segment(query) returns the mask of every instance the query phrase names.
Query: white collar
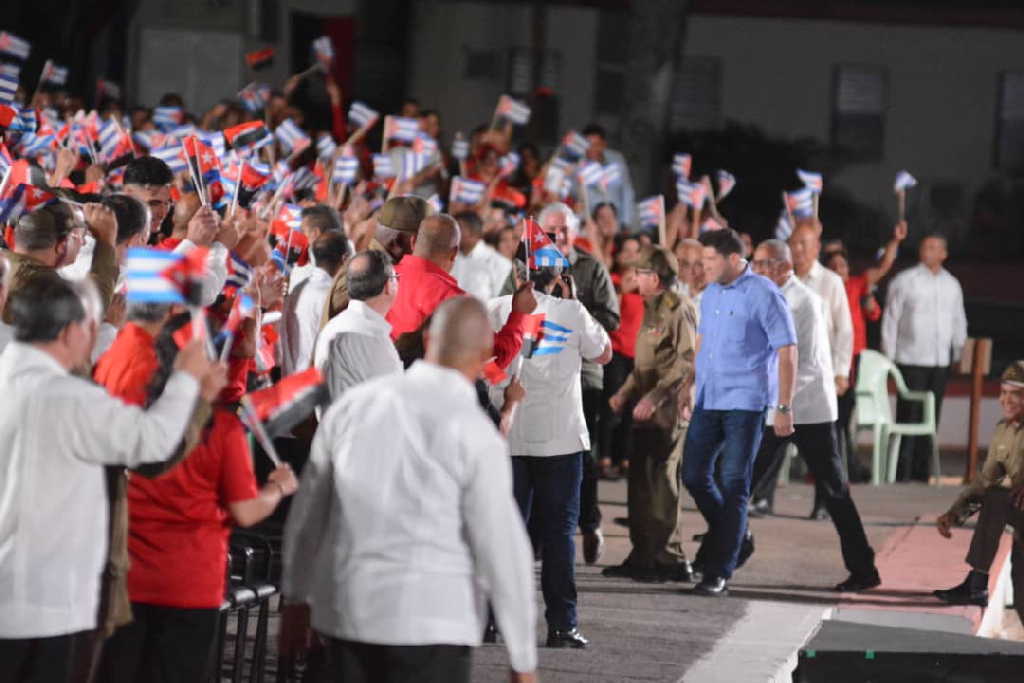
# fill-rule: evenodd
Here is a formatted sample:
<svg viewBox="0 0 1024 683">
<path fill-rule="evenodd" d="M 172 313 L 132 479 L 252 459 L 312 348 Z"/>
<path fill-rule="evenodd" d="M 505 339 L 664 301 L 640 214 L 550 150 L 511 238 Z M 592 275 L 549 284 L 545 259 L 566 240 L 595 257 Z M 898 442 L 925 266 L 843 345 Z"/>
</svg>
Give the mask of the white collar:
<svg viewBox="0 0 1024 683">
<path fill-rule="evenodd" d="M 0 376 L 8 376 L 38 369 L 61 375 L 71 374 L 53 356 L 29 344 L 12 340 L 0 355 Z"/>
<path fill-rule="evenodd" d="M 385 334 L 390 335 L 392 327 L 385 317 L 380 314 L 361 300 L 350 299 L 348 306 L 345 312 L 352 311 L 349 315 L 361 317 L 369 323 L 372 327 L 377 328 Z"/>
</svg>

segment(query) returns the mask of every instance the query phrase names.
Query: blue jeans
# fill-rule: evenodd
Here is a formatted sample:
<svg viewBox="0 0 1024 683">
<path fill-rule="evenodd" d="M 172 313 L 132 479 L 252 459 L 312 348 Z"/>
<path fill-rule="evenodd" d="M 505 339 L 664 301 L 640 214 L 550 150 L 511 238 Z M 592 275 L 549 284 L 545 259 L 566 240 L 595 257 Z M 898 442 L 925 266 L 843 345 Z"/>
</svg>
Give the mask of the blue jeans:
<svg viewBox="0 0 1024 683">
<path fill-rule="evenodd" d="M 703 563 L 704 576 L 731 579 L 747 525 L 747 510 L 753 467 L 765 424 L 765 411 L 729 410 L 704 410 L 699 404 L 695 409 L 687 432 L 683 454 L 682 479 L 709 527 L 698 559 Z M 721 457 L 718 479 L 715 475 L 716 462 Z"/>
<path fill-rule="evenodd" d="M 526 524 L 530 523 L 532 515 L 536 518 L 533 527 L 536 531 L 542 557 L 541 584 L 546 607 L 545 614 L 549 629 L 568 630 L 577 627 L 577 595 L 574 572 L 575 552 L 574 537 L 579 518 L 583 452 L 565 455 L 541 457 L 525 456 L 512 456 L 514 494 Z"/>
</svg>

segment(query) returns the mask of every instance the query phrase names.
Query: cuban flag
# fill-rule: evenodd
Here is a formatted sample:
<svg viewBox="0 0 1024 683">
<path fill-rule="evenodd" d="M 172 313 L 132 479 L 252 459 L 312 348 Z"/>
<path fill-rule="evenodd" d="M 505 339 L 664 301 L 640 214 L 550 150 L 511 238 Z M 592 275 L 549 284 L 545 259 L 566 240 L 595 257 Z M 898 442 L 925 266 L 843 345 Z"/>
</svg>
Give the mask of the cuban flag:
<svg viewBox="0 0 1024 683">
<path fill-rule="evenodd" d="M 264 83 L 251 82 L 238 93 L 238 97 L 246 110 L 255 113 L 262 112 L 270 98 L 271 92 L 270 86 Z"/>
<path fill-rule="evenodd" d="M 325 161 L 331 159 L 337 151 L 337 145 L 331 135 L 327 133 L 321 133 L 317 139 L 316 148 L 318 158 Z"/>
<path fill-rule="evenodd" d="M 692 169 L 692 155 L 685 153 L 678 153 L 674 155 L 672 167 L 674 174 L 680 179 L 688 180 Z"/>
<path fill-rule="evenodd" d="M 27 41 L 13 34 L 3 30 L 0 34 L 0 53 L 9 55 L 23 61 L 27 59 L 31 50 L 31 44 Z"/>
<path fill-rule="evenodd" d="M 219 158 L 212 148 L 195 136 L 185 138 L 182 148 L 182 155 L 188 163 L 192 164 L 193 170 L 205 188 L 209 203 L 215 205 L 224 197 L 224 190 L 221 178 L 221 166 Z"/>
<path fill-rule="evenodd" d="M 99 132 L 100 160 L 108 163 L 134 152 L 134 148 L 131 139 L 111 117 L 102 125 Z"/>
<path fill-rule="evenodd" d="M 581 185 L 586 186 L 593 186 L 598 184 L 601 180 L 603 176 L 603 168 L 601 164 L 596 162 L 589 162 L 580 166 L 577 175 Z"/>
<path fill-rule="evenodd" d="M 155 107 L 152 118 L 154 125 L 160 130 L 164 132 L 170 132 L 182 124 L 184 120 L 184 114 L 181 107 L 171 106 Z"/>
<path fill-rule="evenodd" d="M 569 263 L 537 222 L 532 219 L 524 219 L 524 225 L 523 238 L 526 243 L 529 262 L 529 267 L 533 269 L 541 267 L 555 267 L 560 266 L 568 269 Z"/>
<path fill-rule="evenodd" d="M 50 83 L 54 85 L 61 86 L 66 84 L 68 73 L 68 69 L 59 65 L 48 59 L 45 63 L 40 76 L 40 81 L 46 83 Z"/>
<path fill-rule="evenodd" d="M 11 154 L 4 143 L 0 142 L 0 176 L 7 173 L 7 171 L 14 162 Z"/>
<path fill-rule="evenodd" d="M 394 169 L 391 157 L 385 154 L 373 154 L 373 161 L 374 177 L 381 179 L 386 179 L 395 177 L 396 173 L 396 169 Z"/>
<path fill-rule="evenodd" d="M 256 310 L 256 306 L 254 300 L 248 294 L 240 293 L 235 297 L 227 319 L 218 334 L 215 342 L 219 344 L 224 342 L 229 337 L 233 337 L 239 333 L 243 320 L 254 317 Z"/>
<path fill-rule="evenodd" d="M 187 165 L 182 155 L 182 147 L 178 144 L 173 144 L 166 147 L 151 149 L 151 155 L 164 161 L 168 166 L 172 173 L 177 174 L 187 170 Z"/>
<path fill-rule="evenodd" d="M 807 186 L 799 190 L 785 193 L 786 204 L 789 211 L 796 217 L 809 217 L 813 215 L 814 207 L 814 201 L 813 196 L 816 194 L 812 187 Z"/>
<path fill-rule="evenodd" d="M 662 195 L 658 195 L 645 199 L 637 204 L 637 213 L 641 227 L 660 226 L 665 217 L 664 206 L 664 199 Z"/>
<path fill-rule="evenodd" d="M 119 84 L 109 80 L 101 78 L 98 78 L 96 91 L 97 95 L 97 100 L 101 100 L 105 97 L 109 99 L 118 100 L 121 98 L 121 90 Z"/>
<path fill-rule="evenodd" d="M 426 201 L 431 208 L 433 209 L 434 213 L 441 213 L 443 209 L 442 202 L 438 194 L 435 193 L 426 199 Z"/>
<path fill-rule="evenodd" d="M 312 50 L 315 57 L 318 61 L 328 67 L 333 60 L 335 55 L 332 43 L 329 37 L 323 36 L 313 41 L 312 46 Z"/>
<path fill-rule="evenodd" d="M 289 155 L 293 155 L 300 152 L 311 144 L 311 138 L 290 118 L 279 125 L 275 132 L 276 137 Z"/>
<path fill-rule="evenodd" d="M 254 275 L 254 271 L 252 267 L 235 252 L 231 250 L 227 263 L 228 269 L 228 273 L 225 283 L 225 288 L 243 289 L 251 283 Z"/>
<path fill-rule="evenodd" d="M 821 193 L 823 189 L 823 177 L 821 173 L 810 172 L 797 168 L 796 173 L 800 180 L 804 185 L 815 193 Z"/>
<path fill-rule="evenodd" d="M 358 158 L 353 155 L 346 155 L 344 154 L 336 158 L 332 174 L 332 182 L 339 184 L 343 184 L 350 185 L 356 182 L 360 166 Z"/>
<path fill-rule="evenodd" d="M 377 121 L 380 113 L 360 101 L 352 101 L 348 115 L 349 121 L 359 128 L 368 127 Z"/>
<path fill-rule="evenodd" d="M 150 248 L 136 247 L 128 250 L 125 265 L 125 274 L 128 302 L 199 305 L 202 289 L 200 278 L 205 271 L 207 249 L 197 246 L 185 254 Z"/>
<path fill-rule="evenodd" d="M 517 125 L 524 125 L 528 123 L 531 115 L 531 110 L 528 105 L 509 96 L 503 94 L 499 99 L 496 111 L 497 114 L 504 117 L 509 121 Z"/>
<path fill-rule="evenodd" d="M 719 169 L 716 174 L 718 185 L 718 199 L 719 201 L 729 194 L 736 185 L 736 179 L 731 173 L 723 169 Z"/>
<path fill-rule="evenodd" d="M 621 184 L 622 178 L 621 169 L 619 165 L 614 163 L 604 165 L 601 170 L 601 175 L 598 184 L 603 191 L 607 192 L 608 188 L 613 185 Z"/>
<path fill-rule="evenodd" d="M 903 191 L 911 187 L 916 186 L 917 180 L 906 170 L 902 170 L 897 173 L 894 184 L 894 190 L 897 192 Z"/>
<path fill-rule="evenodd" d="M 701 209 L 705 202 L 707 194 L 705 186 L 699 182 L 691 182 L 684 180 L 680 180 L 677 184 L 677 193 L 679 200 L 696 209 Z"/>
<path fill-rule="evenodd" d="M 329 403 L 329 395 L 320 371 L 315 366 L 301 372 L 293 374 L 263 389 L 249 393 L 242 399 L 243 413 L 248 427 L 252 430 L 254 426 L 253 421 L 258 421 L 268 437 L 272 439 L 289 435 L 294 427 L 310 416 L 315 408 Z"/>
<path fill-rule="evenodd" d="M 582 157 L 586 152 L 589 147 L 589 143 L 585 137 L 576 131 L 573 130 L 566 133 L 562 140 L 562 146 L 571 158 L 576 159 Z"/>
<path fill-rule="evenodd" d="M 295 192 L 313 187 L 317 184 L 318 180 L 316 174 L 306 165 L 295 170 L 292 176 L 292 187 Z"/>
<path fill-rule="evenodd" d="M 399 158 L 399 166 L 396 170 L 396 174 L 399 180 L 408 180 L 414 176 L 425 167 L 425 158 L 421 155 L 409 149 L 402 149 Z"/>
<path fill-rule="evenodd" d="M 515 152 L 509 152 L 498 160 L 499 168 L 499 176 L 506 177 L 512 175 L 519 167 L 521 159 L 519 154 Z"/>
<path fill-rule="evenodd" d="M 425 132 L 419 131 L 412 143 L 412 147 L 413 151 L 424 156 L 426 158 L 432 157 L 438 153 L 439 147 L 437 141 Z"/>
<path fill-rule="evenodd" d="M 561 198 L 567 198 L 571 190 L 571 179 L 566 171 L 554 164 L 552 164 L 549 168 L 544 178 L 544 190 Z"/>
<path fill-rule="evenodd" d="M 460 203 L 474 205 L 478 204 L 483 199 L 486 189 L 485 183 L 467 179 L 460 176 L 455 176 L 452 180 L 449 197 L 449 203 Z"/>
<path fill-rule="evenodd" d="M 417 135 L 420 131 L 419 120 L 415 118 L 394 116 L 385 116 L 383 136 L 385 140 L 397 140 L 403 142 L 411 143 L 416 139 Z"/>
<path fill-rule="evenodd" d="M 20 69 L 17 65 L 9 64 L 0 65 L 0 104 L 4 104 L 8 105 L 12 104 L 18 88 L 20 77 Z"/>
<path fill-rule="evenodd" d="M 451 148 L 452 157 L 460 161 L 467 159 L 469 155 L 469 143 L 463 136 L 461 132 L 457 132 Z"/>
<path fill-rule="evenodd" d="M 521 355 L 525 358 L 529 358 L 533 356 L 538 344 L 543 336 L 542 326 L 545 319 L 545 313 L 539 313 L 535 314 L 527 314 L 523 322 L 523 341 L 521 349 Z"/>
<path fill-rule="evenodd" d="M 553 321 L 545 319 L 541 325 L 543 334 L 536 348 L 533 352 L 533 357 L 559 354 L 566 348 L 571 334 L 573 330 L 558 324 Z"/>
<path fill-rule="evenodd" d="M 22 136 L 18 144 L 18 149 L 21 156 L 31 159 L 35 158 L 53 151 L 56 146 L 56 141 L 53 133 L 41 135 L 29 133 Z"/>
<path fill-rule="evenodd" d="M 196 137 L 200 140 L 212 150 L 219 160 L 223 159 L 226 155 L 227 147 L 224 135 L 221 131 L 216 131 L 196 130 Z"/>
</svg>

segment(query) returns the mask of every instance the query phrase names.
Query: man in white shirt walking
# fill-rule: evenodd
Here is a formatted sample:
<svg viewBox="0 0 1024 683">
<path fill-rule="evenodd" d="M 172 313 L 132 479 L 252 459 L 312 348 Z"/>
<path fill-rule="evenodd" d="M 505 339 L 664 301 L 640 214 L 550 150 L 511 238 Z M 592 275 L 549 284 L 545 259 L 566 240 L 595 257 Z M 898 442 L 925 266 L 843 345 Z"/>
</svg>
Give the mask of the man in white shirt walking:
<svg viewBox="0 0 1024 683">
<path fill-rule="evenodd" d="M 909 389 L 931 391 L 935 397 L 935 416 L 938 423 L 950 365 L 959 359 L 967 337 L 967 323 L 962 290 L 958 280 L 942 267 L 948 255 L 946 239 L 938 234 L 924 237 L 919 246 L 919 264 L 898 274 L 889 285 L 882 322 L 882 352 L 896 363 Z M 897 474 L 900 480 L 915 479 L 927 482 L 930 474 L 931 451 L 928 437 L 903 437 Z M 901 422 L 918 422 L 921 418 L 921 403 L 898 401 L 897 406 L 897 420 Z"/>
<path fill-rule="evenodd" d="M 609 335 L 581 303 L 572 297 L 572 289 L 558 267 L 545 267 L 531 272 L 537 305 L 533 315 L 544 315 L 541 338 L 528 359 L 518 358 L 512 365 L 527 393 L 508 435 L 511 450 L 516 500 L 527 523 L 534 514 L 537 523 L 534 529 L 541 545 L 542 566 L 541 579 L 546 608 L 549 647 L 585 648 L 589 643 L 578 629 L 574 567 L 575 555 L 574 532 L 579 520 L 583 457 L 591 446 L 583 409 L 581 368 L 584 358 L 603 366 L 613 357 Z M 487 303 L 493 329 L 500 329 L 512 309 L 513 297 L 506 295 Z M 502 404 L 501 391 L 493 390 L 491 398 L 496 405 Z"/>
<path fill-rule="evenodd" d="M 852 317 L 844 284 L 841 277 L 821 264 L 819 258 L 821 251 L 821 225 L 815 221 L 799 223 L 790 236 L 788 245 L 791 251 L 793 267 L 796 276 L 823 300 L 825 308 L 825 321 L 834 377 L 834 392 L 838 398 L 842 396 L 849 390 L 849 376 L 852 365 L 854 333 Z M 826 514 L 820 487 L 816 487 L 814 507 L 810 515 L 810 519 L 824 519 Z"/>
<path fill-rule="evenodd" d="M 332 402 L 337 401 L 347 389 L 378 376 L 399 373 L 404 369 L 390 337 L 391 325 L 384 319 L 398 293 L 398 280 L 387 253 L 371 250 L 356 255 L 348 265 L 349 307 L 328 322 L 317 341 L 314 365 L 324 373 Z"/>
<path fill-rule="evenodd" d="M 88 364 L 101 314 L 101 302 L 91 281 L 72 283 L 59 278 L 40 278 L 23 286 L 8 302 L 16 335 L 0 356 L 0 392 L 5 398 L 0 407 L 0 482 L 0 660 L 5 680 L 62 682 L 68 680 L 75 646 L 88 646 L 86 634 L 96 627 L 101 575 L 107 554 L 108 506 L 104 465 L 137 466 L 169 459 L 176 451 L 202 386 L 204 398 L 213 399 L 225 384 L 224 370 L 209 363 L 202 342 L 194 341 L 181 350 L 162 396 L 146 411 L 111 398 L 103 389 L 70 373 Z"/>
<path fill-rule="evenodd" d="M 462 289 L 483 301 L 499 296 L 512 268 L 512 262 L 500 254 L 483 240 L 483 225 L 478 213 L 467 211 L 453 216 L 460 226 L 460 242 L 451 273 Z"/>
<path fill-rule="evenodd" d="M 313 360 L 314 345 L 321 326 L 321 320 L 325 303 L 334 277 L 349 255 L 349 242 L 342 232 L 329 232 L 321 235 L 312 243 L 311 252 L 316 263 L 309 276 L 294 287 L 285 299 L 282 313 L 281 338 L 281 361 L 282 371 L 285 376 L 308 369 Z"/>
<path fill-rule="evenodd" d="M 754 469 L 752 499 L 767 499 L 769 509 L 774 493 L 778 470 L 785 455 L 784 445 L 791 441 L 797 444 L 801 456 L 814 476 L 817 489 L 839 535 L 845 565 L 850 574 L 849 578 L 835 587 L 841 591 L 860 591 L 878 586 L 880 582 L 874 563 L 874 553 L 869 544 L 855 504 L 851 497 L 834 429 L 838 413 L 834 384 L 834 375 L 825 324 L 823 300 L 795 276 L 789 247 L 784 241 L 772 239 L 761 243 L 754 252 L 753 269 L 779 286 L 791 312 L 796 330 L 798 359 L 795 390 L 792 407 L 794 430 L 790 436 L 779 438 L 771 427 L 775 410 L 768 410 L 766 427 Z"/>
<path fill-rule="evenodd" d="M 426 357 L 404 373 L 375 379 L 349 391 L 325 413 L 285 529 L 283 594 L 288 605 L 282 632 L 282 653 L 292 653 L 306 637 L 308 623 L 328 640 L 328 651 L 338 681 L 412 681 L 455 683 L 470 680 L 470 648 L 480 644 L 489 600 L 509 652 L 513 681 L 533 681 L 537 658 L 532 564 L 526 532 L 515 508 L 507 445 L 477 403 L 473 384 L 492 353 L 493 339 L 482 304 L 469 296 L 450 298 L 437 308 L 426 335 Z"/>
</svg>

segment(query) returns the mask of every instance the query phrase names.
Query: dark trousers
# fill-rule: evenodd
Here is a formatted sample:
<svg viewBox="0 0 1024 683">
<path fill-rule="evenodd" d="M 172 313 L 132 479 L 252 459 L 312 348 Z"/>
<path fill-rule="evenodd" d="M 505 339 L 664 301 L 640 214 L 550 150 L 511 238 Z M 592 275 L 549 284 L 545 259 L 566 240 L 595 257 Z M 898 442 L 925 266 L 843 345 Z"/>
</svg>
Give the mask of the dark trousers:
<svg viewBox="0 0 1024 683">
<path fill-rule="evenodd" d="M 584 413 L 592 449 L 583 453 L 583 470 L 580 497 L 579 528 L 582 533 L 592 533 L 600 528 L 601 516 L 597 495 L 598 481 L 598 459 L 602 454 L 599 449 L 600 415 L 602 411 L 603 394 L 601 389 L 584 389 L 582 393 Z"/>
<path fill-rule="evenodd" d="M 204 681 L 210 672 L 211 657 L 218 627 L 219 610 L 179 608 L 132 602 L 134 620 L 116 631 L 104 645 L 95 683 L 190 683 Z"/>
<path fill-rule="evenodd" d="M 784 457 L 784 446 L 792 440 L 815 480 L 816 491 L 829 514 L 839 536 L 845 566 L 850 573 L 859 576 L 870 576 L 875 572 L 874 553 L 868 542 L 860 516 L 852 498 L 836 440 L 834 423 L 796 424 L 793 436 L 783 438 L 777 437 L 771 427 L 765 429 L 753 476 L 755 498 L 773 500 L 778 472 Z"/>
<path fill-rule="evenodd" d="M 0 639 L 0 683 L 66 683 L 70 678 L 73 662 L 80 648 L 91 646 L 91 631 L 51 637 L 22 639 Z"/>
<path fill-rule="evenodd" d="M 685 429 L 678 426 L 672 430 L 648 427 L 634 429 L 635 454 L 629 470 L 627 504 L 630 540 L 633 547 L 626 562 L 632 567 L 640 569 L 671 567 L 684 561 L 686 556 L 678 540 L 679 512 L 679 470 Z"/>
<path fill-rule="evenodd" d="M 898 481 L 917 480 L 927 482 L 930 474 L 932 441 L 929 436 L 902 436 L 897 471 Z M 941 415 L 941 408 L 949 372 L 949 366 L 937 367 L 906 365 L 897 365 L 909 390 L 930 391 L 935 397 L 936 425 Z M 897 400 L 897 422 L 919 422 L 922 418 L 922 407 L 920 402 L 911 402 Z"/>
<path fill-rule="evenodd" d="M 546 607 L 546 619 L 550 629 L 568 630 L 577 626 L 576 602 L 577 598 L 574 569 L 575 555 L 574 537 L 579 515 L 583 453 L 542 457 L 512 456 L 514 494 L 526 524 L 534 519 L 542 556 L 541 585 Z"/>
<path fill-rule="evenodd" d="M 997 553 L 1006 525 L 1011 525 L 1019 533 L 1024 532 L 1024 511 L 1019 510 L 1011 504 L 1008 488 L 993 487 L 986 490 L 966 558 L 966 562 L 974 569 L 981 572 L 988 573 Z M 1020 593 L 1022 601 L 1024 599 L 1024 593 Z M 1015 587 L 1015 601 L 1018 594 Z"/>
<path fill-rule="evenodd" d="M 849 431 L 853 413 L 856 406 L 856 380 L 859 363 L 859 355 L 854 357 L 850 378 L 850 385 L 847 391 L 842 395 L 837 397 L 838 411 L 838 419 L 836 425 L 839 451 L 847 465 L 847 470 L 850 480 L 854 481 L 856 476 L 862 477 L 866 469 L 857 456 L 856 444 L 851 440 Z"/>
<path fill-rule="evenodd" d="M 632 445 L 631 435 L 632 417 L 632 408 L 625 409 L 618 415 L 612 412 L 608 401 L 622 386 L 634 368 L 634 359 L 615 352 L 612 359 L 604 368 L 604 379 L 599 428 L 598 454 L 602 459 L 609 458 L 615 466 L 621 465 L 623 461 L 628 461 Z"/>
<path fill-rule="evenodd" d="M 735 568 L 741 543 L 747 527 L 747 508 L 753 464 L 760 444 L 765 418 L 765 411 L 729 410 L 706 410 L 700 404 L 695 408 L 686 437 L 682 470 L 683 481 L 709 526 L 698 558 L 706 577 L 730 578 Z M 716 464 L 719 460 L 721 464 L 716 478 Z"/>
<path fill-rule="evenodd" d="M 471 667 L 471 648 L 467 646 L 443 645 L 402 646 L 370 644 L 330 638 L 327 647 L 334 680 L 339 683 L 469 683 Z"/>
</svg>

